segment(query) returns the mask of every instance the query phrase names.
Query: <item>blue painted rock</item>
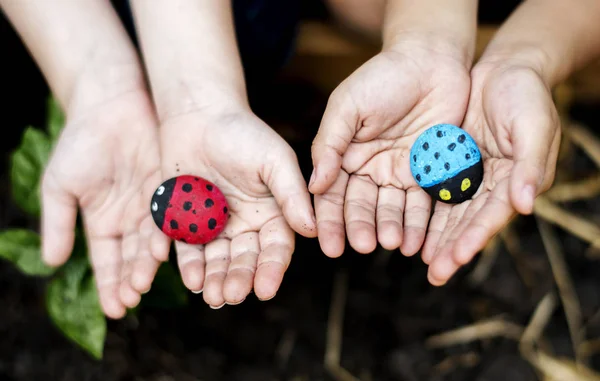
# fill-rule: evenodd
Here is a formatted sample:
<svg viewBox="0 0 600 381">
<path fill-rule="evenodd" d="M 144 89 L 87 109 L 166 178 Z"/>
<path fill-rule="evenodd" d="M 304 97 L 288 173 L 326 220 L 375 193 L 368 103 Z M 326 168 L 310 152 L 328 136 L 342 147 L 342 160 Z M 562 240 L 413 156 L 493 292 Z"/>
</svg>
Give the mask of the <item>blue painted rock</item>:
<svg viewBox="0 0 600 381">
<path fill-rule="evenodd" d="M 419 186 L 427 192 L 433 199 L 452 204 L 460 203 L 471 198 L 476 193 L 483 179 L 483 162 L 479 148 L 471 136 L 461 128 L 448 124 L 438 124 L 424 131 L 417 139 L 411 149 L 410 167 L 412 174 Z"/>
</svg>

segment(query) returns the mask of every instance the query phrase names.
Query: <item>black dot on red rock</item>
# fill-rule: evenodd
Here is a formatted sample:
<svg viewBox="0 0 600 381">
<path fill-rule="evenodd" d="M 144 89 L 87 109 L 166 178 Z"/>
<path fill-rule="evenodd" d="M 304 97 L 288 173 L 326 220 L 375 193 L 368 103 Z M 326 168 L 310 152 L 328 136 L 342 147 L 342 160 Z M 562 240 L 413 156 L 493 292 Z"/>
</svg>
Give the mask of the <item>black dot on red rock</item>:
<svg viewBox="0 0 600 381">
<path fill-rule="evenodd" d="M 206 199 L 204 204 L 206 208 L 209 208 L 213 206 L 214 205 L 214 201 L 212 199 L 208 198 L 209 199 Z"/>
<path fill-rule="evenodd" d="M 198 228 L 198 226 L 197 225 L 192 223 L 192 224 L 189 225 L 189 228 L 190 232 L 195 233 L 197 232 Z"/>
<path fill-rule="evenodd" d="M 183 238 L 180 239 L 183 243 L 187 243 L 187 241 Z"/>
<path fill-rule="evenodd" d="M 168 208 L 171 208 L 173 206 L 170 202 L 168 205 Z"/>
<path fill-rule="evenodd" d="M 189 183 L 185 183 L 184 185 L 183 183 L 182 190 L 187 193 L 191 192 L 192 188 L 192 185 Z"/>
<path fill-rule="evenodd" d="M 172 220 L 171 219 L 170 224 L 171 229 L 178 229 L 178 224 L 176 220 Z"/>
<path fill-rule="evenodd" d="M 199 178 L 195 177 L 194 179 L 195 181 L 199 181 Z"/>
<path fill-rule="evenodd" d="M 195 214 L 196 214 L 196 210 L 193 210 L 192 213 Z"/>
<path fill-rule="evenodd" d="M 211 191 L 213 190 L 213 186 L 209 184 L 207 184 L 206 187 L 207 190 Z"/>
<path fill-rule="evenodd" d="M 208 227 L 210 230 L 214 230 L 216 226 L 217 222 L 214 218 L 210 218 L 208 221 Z"/>
<path fill-rule="evenodd" d="M 192 202 L 188 201 L 186 201 L 185 203 L 184 201 L 183 208 L 185 211 L 189 211 L 192 207 Z"/>
<path fill-rule="evenodd" d="M 223 208 L 223 213 L 226 214 L 228 213 L 228 208 L 226 207 Z"/>
</svg>

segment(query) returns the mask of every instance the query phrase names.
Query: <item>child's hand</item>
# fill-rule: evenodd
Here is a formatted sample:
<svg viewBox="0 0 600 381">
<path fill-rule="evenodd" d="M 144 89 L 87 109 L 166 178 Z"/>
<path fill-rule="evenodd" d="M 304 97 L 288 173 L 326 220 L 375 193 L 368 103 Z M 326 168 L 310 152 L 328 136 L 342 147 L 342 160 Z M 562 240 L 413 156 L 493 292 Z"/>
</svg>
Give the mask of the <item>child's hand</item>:
<svg viewBox="0 0 600 381">
<path fill-rule="evenodd" d="M 253 114 L 247 107 L 229 107 L 214 112 L 204 109 L 166 119 L 161 128 L 162 164 L 164 179 L 185 174 L 200 176 L 214 182 L 225 195 L 229 204 L 230 218 L 224 231 L 216 240 L 204 245 L 191 245 L 176 241 L 177 256 L 184 284 L 192 291 L 203 291 L 204 300 L 214 309 L 226 304 L 240 304 L 253 289 L 259 299 L 268 300 L 276 294 L 294 251 L 295 231 L 307 237 L 317 236 L 311 201 L 294 152 L 282 138 Z M 156 260 L 166 260 L 167 250 L 156 255 Z"/>
<path fill-rule="evenodd" d="M 320 244 L 325 254 L 334 257 L 341 255 L 344 249 L 345 229 L 351 246 L 360 253 L 368 253 L 374 250 L 378 241 L 386 249 L 399 248 L 406 255 L 414 255 L 423 244 L 430 215 L 431 198 L 417 185 L 410 172 L 409 161 L 411 145 L 422 131 L 437 123 L 461 124 L 466 110 L 470 85 L 468 60 L 461 49 L 443 41 L 440 37 L 430 40 L 423 36 L 405 38 L 366 63 L 340 85 L 331 96 L 317 136 L 312 146 L 314 173 L 308 188 L 315 194 L 315 206 Z"/>
<path fill-rule="evenodd" d="M 535 197 L 549 188 L 553 180 L 560 139 L 560 121 L 549 89 L 537 71 L 519 63 L 507 64 L 509 58 L 488 63 L 482 62 L 474 68 L 472 76 L 473 84 L 469 106 L 463 128 L 472 135 L 480 147 L 484 161 L 484 177 L 482 185 L 473 200 L 454 206 L 438 202 L 431 220 L 423 253 L 423 260 L 430 265 L 428 277 L 433 285 L 443 285 L 459 267 L 471 261 L 473 257 L 516 213 L 528 214 L 532 212 Z"/>
<path fill-rule="evenodd" d="M 149 98 L 144 89 L 124 93 L 87 109 L 71 114 L 45 171 L 42 189 L 42 230 L 44 259 L 51 265 L 60 265 L 69 258 L 74 242 L 74 232 L 78 208 L 81 208 L 91 262 L 94 270 L 101 306 L 108 317 L 117 318 L 124 316 L 126 305 L 136 305 L 141 295 L 128 289 L 122 302 L 119 295 L 121 281 L 135 264 L 129 262 L 139 250 L 144 253 L 149 251 L 148 237 L 139 233 L 140 224 L 145 216 L 149 215 L 149 204 L 155 184 L 160 181 L 158 140 L 156 122 Z M 160 251 L 169 241 L 159 241 L 154 244 Z"/>
</svg>

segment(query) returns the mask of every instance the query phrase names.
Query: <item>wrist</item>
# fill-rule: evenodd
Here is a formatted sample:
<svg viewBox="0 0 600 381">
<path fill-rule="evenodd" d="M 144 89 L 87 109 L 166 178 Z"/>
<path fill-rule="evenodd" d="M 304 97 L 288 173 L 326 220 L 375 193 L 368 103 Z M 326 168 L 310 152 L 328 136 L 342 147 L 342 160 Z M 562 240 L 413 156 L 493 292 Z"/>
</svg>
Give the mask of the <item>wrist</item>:
<svg viewBox="0 0 600 381">
<path fill-rule="evenodd" d="M 404 30 L 398 33 L 383 46 L 383 52 L 393 52 L 416 57 L 420 56 L 426 59 L 436 59 L 432 57 L 442 57 L 453 61 L 462 66 L 467 70 L 470 70 L 474 57 L 474 46 L 467 42 L 450 38 L 446 35 L 433 31 Z"/>
<path fill-rule="evenodd" d="M 219 81 L 202 76 L 200 77 L 188 77 L 184 79 L 170 81 L 168 84 L 164 84 L 160 89 L 154 88 L 154 95 L 155 105 L 159 119 L 162 122 L 183 115 L 199 112 L 204 112 L 213 114 L 228 113 L 232 110 L 249 109 L 248 99 L 245 90 L 244 84 L 241 86 L 223 81 Z"/>
<path fill-rule="evenodd" d="M 91 108 L 109 101 L 126 93 L 146 91 L 143 73 L 139 62 L 133 57 L 122 59 L 108 59 L 108 56 L 103 58 L 91 60 L 83 66 L 74 76 L 69 90 L 65 92 L 66 96 L 61 101 L 68 117 L 84 113 Z"/>
<path fill-rule="evenodd" d="M 492 48 L 486 50 L 476 65 L 477 68 L 505 68 L 518 67 L 532 70 L 539 75 L 548 87 L 552 87 L 570 71 L 570 63 L 565 60 L 556 59 L 551 52 L 546 51 L 540 46 L 523 43 L 518 44 L 504 45 L 497 45 Z"/>
<path fill-rule="evenodd" d="M 477 22 L 477 0 L 457 0 L 450 2 L 443 0 L 421 0 L 417 2 L 406 0 L 389 0 L 386 9 L 386 13 L 383 31 L 383 50 L 393 50 L 399 47 L 405 48 L 410 47 L 423 47 L 431 51 L 455 58 L 469 68 L 473 60 L 476 42 Z"/>
</svg>

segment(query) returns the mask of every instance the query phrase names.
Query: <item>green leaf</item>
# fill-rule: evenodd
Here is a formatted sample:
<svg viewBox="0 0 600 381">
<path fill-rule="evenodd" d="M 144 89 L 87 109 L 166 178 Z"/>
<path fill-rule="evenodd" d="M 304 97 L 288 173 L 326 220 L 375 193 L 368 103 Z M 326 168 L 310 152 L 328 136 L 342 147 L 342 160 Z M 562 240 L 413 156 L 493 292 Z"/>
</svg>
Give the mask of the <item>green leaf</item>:
<svg viewBox="0 0 600 381">
<path fill-rule="evenodd" d="M 55 268 L 49 267 L 42 261 L 40 245 L 40 236 L 36 233 L 32 231 L 23 229 L 13 229 L 0 232 L 0 257 L 12 262 L 24 273 L 28 275 L 39 276 L 47 276 L 55 272 Z"/>
<path fill-rule="evenodd" d="M 49 283 L 46 295 L 46 302 L 49 314 L 54 323 L 66 336 L 92 355 L 95 359 L 102 359 L 107 327 L 107 322 L 100 305 L 94 279 L 90 272 L 90 266 L 87 258 L 73 257 L 61 270 L 58 275 Z"/>
<path fill-rule="evenodd" d="M 45 133 L 32 127 L 28 127 L 25 131 L 22 141 L 19 147 L 13 152 L 11 160 L 11 174 L 12 194 L 15 201 L 23 210 L 38 217 L 40 213 L 40 185 L 42 173 L 50 155 L 51 147 L 50 141 Z"/>
<path fill-rule="evenodd" d="M 49 96 L 47 103 L 47 127 L 52 143 L 56 141 L 60 134 L 64 126 L 65 122 L 65 117 L 62 109 L 56 99 L 52 96 Z"/>
<path fill-rule="evenodd" d="M 168 309 L 173 308 L 182 307 L 186 305 L 188 301 L 188 292 L 181 279 L 180 275 L 169 262 L 165 262 L 159 267 L 151 289 L 148 294 L 143 295 L 142 304 L 145 306 Z"/>
</svg>

